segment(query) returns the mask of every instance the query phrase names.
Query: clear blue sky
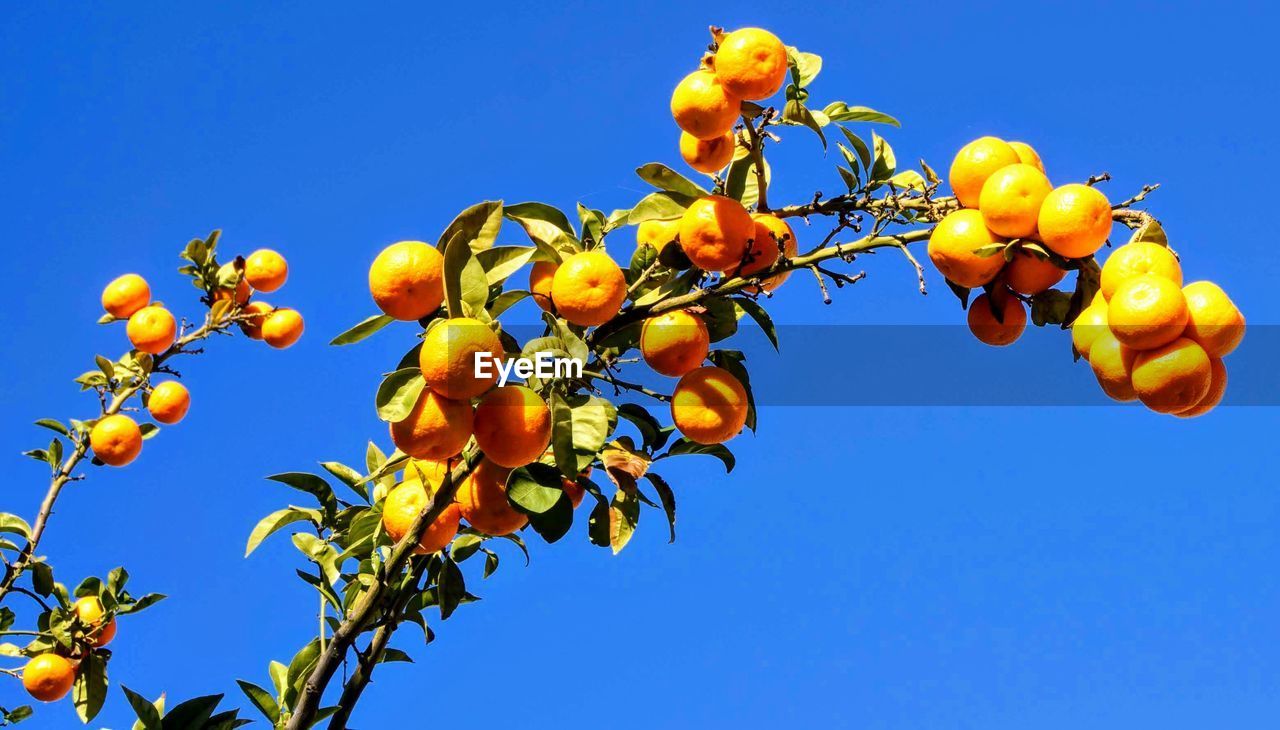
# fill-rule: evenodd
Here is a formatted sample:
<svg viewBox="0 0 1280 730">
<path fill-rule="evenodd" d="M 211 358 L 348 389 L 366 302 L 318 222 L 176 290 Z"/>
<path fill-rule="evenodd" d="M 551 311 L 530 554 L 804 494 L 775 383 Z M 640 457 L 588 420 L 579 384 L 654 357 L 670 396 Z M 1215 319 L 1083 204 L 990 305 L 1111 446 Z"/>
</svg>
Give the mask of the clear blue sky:
<svg viewBox="0 0 1280 730">
<path fill-rule="evenodd" d="M 225 692 L 237 703 L 236 676 L 265 684 L 267 660 L 286 658 L 314 632 L 315 595 L 292 575 L 300 558 L 284 538 L 242 560 L 245 537 L 258 517 L 298 497 L 261 477 L 335 458 L 357 464 L 368 436 L 387 442 L 371 406 L 376 381 L 406 347 L 407 330 L 346 350 L 326 347 L 328 338 L 371 312 L 363 272 L 380 246 L 404 238 L 434 238 L 459 208 L 487 197 L 621 208 L 643 189 L 631 170 L 651 159 L 677 163 L 668 92 L 695 60 L 709 24 L 762 25 L 827 61 L 814 95 L 883 108 L 906 123 L 887 133 L 903 161 L 924 157 L 940 170 L 963 142 L 987 132 L 1034 142 L 1058 182 L 1109 169 L 1115 198 L 1155 180 L 1166 186 L 1151 199 L 1195 277 L 1223 283 L 1256 326 L 1276 322 L 1273 205 L 1236 214 L 1221 195 L 1264 196 L 1280 162 L 1274 141 L 1273 12 L 1261 4 L 1090 3 L 1050 10 L 1032 3 L 811 5 L 741 2 L 712 13 L 698 4 L 654 2 L 642 9 L 542 3 L 528 10 L 464 6 L 228 3 L 210 7 L 8 4 L 0 13 L 0 213 L 9 305 L 1 309 L 0 438 L 7 464 L 3 509 L 32 513 L 47 472 L 17 453 L 48 438 L 31 420 L 86 415 L 92 404 L 70 382 L 98 353 L 122 350 L 122 331 L 94 326 L 102 284 L 125 270 L 146 274 L 164 301 L 194 313 L 191 287 L 172 273 L 181 244 L 218 226 L 241 252 L 269 244 L 290 257 L 291 283 L 270 301 L 299 307 L 308 319 L 303 342 L 282 354 L 238 339 L 215 342 L 212 355 L 185 364 L 194 407 L 181 427 L 165 431 L 128 470 L 98 471 L 69 490 L 43 547 L 67 582 L 126 563 L 137 589 L 168 592 L 170 600 L 121 624 L 111 678 L 149 695 Z M 1280 716 L 1280 494 L 1276 493 L 1275 408 L 1227 408 L 1191 423 L 1113 407 L 765 408 L 759 435 L 739 438 L 739 470 L 726 478 L 713 460 L 691 459 L 664 470 L 680 496 L 680 540 L 668 547 L 659 513 L 646 511 L 637 540 L 617 559 L 586 543 L 583 527 L 521 569 L 514 554 L 425 649 L 410 630 L 400 642 L 420 663 L 382 668 L 353 722 L 364 729 L 427 716 L 443 726 L 775 727 L 784 724 L 870 728 L 1262 728 Z M 887 255 L 859 263 L 871 276 L 824 309 L 808 280 L 796 278 L 775 306 L 787 323 L 961 323 L 961 313 L 932 271 L 933 294 L 920 298 L 904 261 Z M 774 195 L 796 200 L 840 184 L 812 138 L 794 132 L 779 150 Z M 898 366 L 872 351 L 838 364 L 846 388 L 872 390 Z M 1034 331 L 1030 342 L 1055 342 L 1046 384 L 1089 382 L 1087 369 L 1069 366 L 1061 332 Z M 70 727 L 74 711 L 68 701 L 43 710 L 31 728 Z M 117 690 L 97 725 L 124 728 L 132 718 Z M 1001 378 L 1000 359 L 974 342 L 964 353 Z M 946 378 L 962 365 L 940 357 L 920 377 Z M 4 683 L 0 704 L 19 704 L 17 683 Z M 621 258 L 631 252 L 625 232 L 610 247 Z"/>
</svg>

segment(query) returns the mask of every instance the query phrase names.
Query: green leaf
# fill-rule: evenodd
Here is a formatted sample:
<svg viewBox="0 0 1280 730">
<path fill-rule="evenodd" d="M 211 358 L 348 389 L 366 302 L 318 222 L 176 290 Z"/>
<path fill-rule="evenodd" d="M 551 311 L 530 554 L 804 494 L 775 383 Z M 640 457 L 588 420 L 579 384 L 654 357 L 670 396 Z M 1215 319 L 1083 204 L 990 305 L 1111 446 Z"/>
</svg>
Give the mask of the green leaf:
<svg viewBox="0 0 1280 730">
<path fill-rule="evenodd" d="M 558 470 L 548 465 L 535 462 L 526 466 L 513 470 L 507 478 L 507 498 L 516 507 L 527 514 L 538 514 L 545 513 L 564 497 L 561 482 L 562 477 Z"/>
<path fill-rule="evenodd" d="M 733 302 L 727 299 L 718 297 L 713 297 L 705 299 L 702 304 L 706 310 L 703 318 L 708 328 L 711 343 L 721 341 L 731 336 L 737 332 L 739 311 Z"/>
<path fill-rule="evenodd" d="M 805 126 L 813 131 L 819 136 L 824 150 L 827 148 L 827 141 L 820 122 L 801 101 L 793 99 L 785 102 L 783 114 L 783 121 L 788 123 Z"/>
<path fill-rule="evenodd" d="M 293 703 L 292 698 L 296 696 L 306 679 L 314 669 L 320 655 L 319 642 L 318 638 L 310 641 L 299 650 L 289 663 L 285 681 L 286 687 L 285 705 L 290 707 Z"/>
<path fill-rule="evenodd" d="M 309 520 L 319 526 L 323 520 L 321 514 L 316 510 L 294 507 L 292 506 L 272 513 L 261 520 L 255 527 L 249 537 L 245 552 L 245 557 L 249 556 L 263 540 L 275 532 L 290 524 L 302 521 Z"/>
<path fill-rule="evenodd" d="M 143 440 L 148 440 L 156 436 L 160 431 L 160 427 L 152 423 L 144 423 L 139 425 L 139 429 Z"/>
<path fill-rule="evenodd" d="M 465 578 L 459 566 L 449 556 L 444 556 L 442 565 L 438 579 L 439 608 L 442 620 L 448 619 L 466 596 Z"/>
<path fill-rule="evenodd" d="M 663 429 L 661 424 L 642 406 L 632 403 L 625 403 L 618 406 L 618 415 L 626 419 L 634 425 L 640 433 L 644 447 L 650 450 L 661 448 L 659 441 L 662 436 Z"/>
<path fill-rule="evenodd" d="M 539 250 L 535 247 L 507 246 L 488 248 L 476 254 L 477 259 L 485 273 L 487 285 L 492 286 L 503 283 L 506 279 L 530 261 Z"/>
<path fill-rule="evenodd" d="M 1148 242 L 1167 247 L 1169 246 L 1169 241 L 1166 233 L 1161 225 L 1158 221 L 1151 219 L 1144 223 L 1135 230 L 1130 239 L 1129 243 L 1142 242 Z"/>
<path fill-rule="evenodd" d="M 637 175 L 643 180 L 661 191 L 666 191 L 695 198 L 711 194 L 699 185 L 680 174 L 664 164 L 654 162 L 643 165 L 636 170 Z"/>
<path fill-rule="evenodd" d="M 437 246 L 443 252 L 447 251 L 447 246 L 455 236 L 461 236 L 463 241 L 475 252 L 492 247 L 502 224 L 503 216 L 503 201 L 486 201 L 469 207 L 463 211 L 454 219 L 440 236 Z"/>
<path fill-rule="evenodd" d="M 617 489 L 609 508 L 609 543 L 615 555 L 621 551 L 630 540 L 637 526 L 640 512 L 640 503 L 636 494 L 623 489 Z"/>
<path fill-rule="evenodd" d="M 205 724 L 211 717 L 223 695 L 215 695 L 198 697 L 182 702 L 168 711 L 162 721 L 162 730 L 191 730 L 195 728 L 203 728 Z"/>
<path fill-rule="evenodd" d="M 864 170 L 870 171 L 872 166 L 873 159 L 870 147 L 857 135 L 841 125 L 840 129 L 856 152 Z"/>
<path fill-rule="evenodd" d="M 488 295 L 488 285 L 485 273 L 463 235 L 459 232 L 446 247 L 444 256 L 443 279 L 447 309 L 450 317 L 468 316 L 468 307 L 471 314 L 484 308 Z"/>
<path fill-rule="evenodd" d="M 871 169 L 871 181 L 883 181 L 892 177 L 896 169 L 896 157 L 889 143 L 873 131 L 872 136 L 875 159 Z"/>
<path fill-rule="evenodd" d="M 584 242 L 591 241 L 598 245 L 603 242 L 604 230 L 604 218 L 601 212 L 590 209 L 579 203 L 577 208 L 582 226 L 582 238 Z"/>
<path fill-rule="evenodd" d="M 1032 323 L 1036 326 L 1044 326 L 1048 324 L 1062 324 L 1066 322 L 1071 303 L 1072 294 L 1055 289 L 1048 289 L 1032 297 L 1031 306 L 1031 315 Z"/>
<path fill-rule="evenodd" d="M 748 207 L 754 206 L 758 201 L 759 196 L 758 181 L 754 169 L 754 157 L 750 155 L 745 155 L 731 161 L 725 179 L 725 195 L 739 201 L 743 206 Z M 766 185 L 771 181 L 771 169 L 766 159 L 764 163 Z"/>
<path fill-rule="evenodd" d="M 54 591 L 54 584 L 52 568 L 46 562 L 35 562 L 31 565 L 33 589 L 41 596 L 46 598 Z"/>
<path fill-rule="evenodd" d="M 924 177 L 919 173 L 913 170 L 907 170 L 896 174 L 890 178 L 888 182 L 892 184 L 900 190 L 919 190 L 923 191 L 926 187 L 926 183 Z"/>
<path fill-rule="evenodd" d="M 275 723 L 279 717 L 280 711 L 278 704 L 268 691 L 253 683 L 238 679 L 237 683 L 243 692 L 254 706 L 259 710 L 270 723 Z"/>
<path fill-rule="evenodd" d="M 807 87 L 820 73 L 822 66 L 822 58 L 816 54 L 803 52 L 792 46 L 786 46 L 787 54 L 792 79 L 794 84 L 801 88 Z"/>
<path fill-rule="evenodd" d="M 865 106 L 849 106 L 843 102 L 838 101 L 830 104 L 823 109 L 823 113 L 833 122 L 846 122 L 850 121 L 880 123 L 887 124 L 897 127 L 901 127 L 900 122 L 893 117 Z"/>
<path fill-rule="evenodd" d="M 16 534 L 25 539 L 30 539 L 31 528 L 27 522 L 22 518 L 16 515 L 9 513 L 0 513 L 0 533 L 9 533 Z"/>
<path fill-rule="evenodd" d="M 668 519 L 670 536 L 669 543 L 674 543 L 676 538 L 675 524 L 676 520 L 676 505 L 674 493 L 669 484 L 660 476 L 650 471 L 644 475 L 650 482 L 658 493 L 663 509 Z"/>
<path fill-rule="evenodd" d="M 326 515 L 335 514 L 337 506 L 336 497 L 330 485 L 322 478 L 313 474 L 297 472 L 291 472 L 267 476 L 268 480 L 275 481 L 315 496 L 320 503 Z"/>
<path fill-rule="evenodd" d="M 385 422 L 394 423 L 404 420 L 409 414 L 418 400 L 425 386 L 425 382 L 419 368 L 407 368 L 392 372 L 381 383 L 376 394 L 376 401 L 378 417 Z"/>
<path fill-rule="evenodd" d="M 948 279 L 944 279 L 944 280 L 948 287 L 959 300 L 963 309 L 967 308 L 969 295 L 971 290 L 966 287 L 962 287 Z"/>
<path fill-rule="evenodd" d="M 54 431 L 65 436 L 71 437 L 70 431 L 62 424 L 58 420 L 45 418 L 35 421 L 35 425 L 43 427 Z"/>
<path fill-rule="evenodd" d="M 566 247 L 572 247 L 576 240 L 573 233 L 573 229 L 566 215 L 561 211 L 547 204 L 536 202 L 526 202 L 504 207 L 504 216 L 520 224 L 532 241 L 543 244 L 554 250 L 562 250 Z"/>
<path fill-rule="evenodd" d="M 72 691 L 73 703 L 82 722 L 87 723 L 97 716 L 101 709 L 106 696 L 108 684 L 105 659 L 94 651 L 82 658 L 76 673 Z"/>
<path fill-rule="evenodd" d="M 732 300 L 737 307 L 751 317 L 764 332 L 776 351 L 780 350 L 776 327 L 767 311 L 757 301 L 747 298 L 737 298 Z"/>
<path fill-rule="evenodd" d="M 381 314 L 369 317 L 334 338 L 329 344 L 335 346 L 341 346 L 360 342 L 395 321 L 390 315 Z"/>
<path fill-rule="evenodd" d="M 693 203 L 696 197 L 667 191 L 661 191 L 650 194 L 641 200 L 628 214 L 628 224 L 635 225 L 648 220 L 672 220 L 682 217 L 686 209 Z"/>
<path fill-rule="evenodd" d="M 727 473 L 731 472 L 736 464 L 736 460 L 731 451 L 722 444 L 708 445 L 700 444 L 681 437 L 671 445 L 666 454 L 658 458 L 689 454 L 699 454 L 713 456 L 719 459 L 724 464 Z"/>
<path fill-rule="evenodd" d="M 120 685 L 138 721 L 134 727 L 140 730 L 162 730 L 161 716 L 159 708 L 154 704 L 126 686 Z"/>
</svg>

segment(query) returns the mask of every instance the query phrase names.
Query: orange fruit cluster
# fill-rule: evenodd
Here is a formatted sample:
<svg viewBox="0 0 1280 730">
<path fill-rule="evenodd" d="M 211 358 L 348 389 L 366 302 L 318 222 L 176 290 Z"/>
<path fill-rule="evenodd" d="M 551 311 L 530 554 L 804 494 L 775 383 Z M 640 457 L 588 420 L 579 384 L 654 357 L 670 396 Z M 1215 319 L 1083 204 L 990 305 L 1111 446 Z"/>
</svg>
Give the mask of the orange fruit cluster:
<svg viewBox="0 0 1280 730">
<path fill-rule="evenodd" d="M 64 698 L 73 687 L 78 669 L 78 661 L 56 653 L 59 649 L 32 657 L 23 669 L 21 678 L 24 688 L 33 698 L 43 702 L 52 702 Z M 95 596 L 85 596 L 76 600 L 71 609 L 83 632 L 84 641 L 91 647 L 98 648 L 106 646 L 115 637 L 117 629 L 116 617 L 108 615 L 100 599 Z"/>
</svg>

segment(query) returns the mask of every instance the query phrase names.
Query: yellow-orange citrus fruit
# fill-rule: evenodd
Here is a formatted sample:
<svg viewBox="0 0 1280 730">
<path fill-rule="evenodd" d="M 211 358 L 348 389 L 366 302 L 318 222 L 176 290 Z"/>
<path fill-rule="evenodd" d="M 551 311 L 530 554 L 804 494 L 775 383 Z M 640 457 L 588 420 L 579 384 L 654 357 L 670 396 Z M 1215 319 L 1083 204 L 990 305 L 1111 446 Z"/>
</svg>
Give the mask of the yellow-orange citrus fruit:
<svg viewBox="0 0 1280 730">
<path fill-rule="evenodd" d="M 1188 338 L 1178 338 L 1157 348 L 1138 352 L 1134 360 L 1131 378 L 1133 387 L 1141 401 L 1152 410 L 1163 413 L 1175 413 L 1197 407 L 1209 392 L 1212 385 L 1212 366 L 1211 359 L 1201 346 Z"/>
<path fill-rule="evenodd" d="M 1112 226 L 1111 208 L 1108 199 L 1095 188 L 1080 184 L 1068 184 L 1053 189 L 1044 200 L 1040 208 L 1037 221 L 1038 237 L 1049 248 L 1065 258 L 1077 258 L 1093 255 L 1106 241 Z"/>
<path fill-rule="evenodd" d="M 402 241 L 386 247 L 377 255 L 368 272 L 369 288 L 375 303 L 383 313 L 400 321 L 413 321 L 421 319 L 436 311 L 443 302 L 443 256 L 435 247 L 420 241 Z"/>
<path fill-rule="evenodd" d="M 1217 406 L 1224 397 L 1227 385 L 1227 372 L 1225 364 L 1221 358 L 1211 357 L 1211 384 L 1208 392 L 1196 405 L 1188 409 L 1179 411 L 1173 414 L 1180 418 L 1191 418 L 1206 414 Z"/>
<path fill-rule="evenodd" d="M 1034 295 L 1043 292 L 1056 284 L 1066 276 L 1067 271 L 1058 267 L 1050 260 L 1021 249 L 1016 249 L 1013 258 L 1004 265 L 1003 272 L 1004 281 L 1013 291 L 1026 295 Z"/>
<path fill-rule="evenodd" d="M 713 195 L 695 200 L 684 213 L 679 224 L 679 241 L 685 253 L 693 264 L 707 271 L 723 271 L 738 266 L 742 261 L 749 241 L 755 235 L 755 224 L 750 215 L 738 201 L 723 196 Z"/>
<path fill-rule="evenodd" d="M 1011 141 L 1007 143 L 1016 153 L 1021 163 L 1030 165 L 1036 168 L 1044 174 L 1045 170 L 1042 160 L 1036 150 L 1028 144 L 1020 141 Z"/>
<path fill-rule="evenodd" d="M 932 262 L 947 279 L 960 286 L 972 288 L 985 285 L 994 279 L 1005 263 L 1004 258 L 1000 255 L 979 256 L 975 250 L 993 243 L 1002 243 L 1006 240 L 987 229 L 979 210 L 963 209 L 949 213 L 935 228 L 929 239 L 928 254 Z"/>
<path fill-rule="evenodd" d="M 710 341 L 708 328 L 702 318 L 683 310 L 676 310 L 647 319 L 642 327 L 640 339 L 640 348 L 643 359 L 652 369 L 661 374 L 674 377 L 679 377 L 700 366 L 708 355 Z"/>
<path fill-rule="evenodd" d="M 581 504 L 585 496 L 586 492 L 585 488 L 575 480 L 571 480 L 567 478 L 562 478 L 562 489 L 569 498 L 574 509 L 578 508 Z"/>
<path fill-rule="evenodd" d="M 726 275 L 750 276 L 768 269 L 774 265 L 783 253 L 779 246 L 785 247 L 788 238 L 794 240 L 794 235 L 786 222 L 770 214 L 752 213 L 751 217 L 754 224 L 754 231 L 745 256 L 746 263 L 726 272 Z"/>
<path fill-rule="evenodd" d="M 682 131 L 679 142 L 680 154 L 686 163 L 695 170 L 708 174 L 714 174 L 729 164 L 734 154 L 736 143 L 734 134 L 730 132 L 710 139 L 703 140 Z"/>
<path fill-rule="evenodd" d="M 1127 347 L 1119 342 L 1109 328 L 1102 327 L 1090 346 L 1088 360 L 1099 383 L 1105 394 L 1116 401 L 1127 402 L 1135 400 L 1137 395 L 1131 383 L 1132 371 L 1137 351 Z"/>
<path fill-rule="evenodd" d="M 417 479 L 422 480 L 432 489 L 438 488 L 442 484 L 445 477 L 456 464 L 456 460 L 451 461 L 420 459 L 410 459 L 410 463 L 405 468 L 402 475 L 403 480 Z"/>
<path fill-rule="evenodd" d="M 131 273 L 116 278 L 105 287 L 102 293 L 101 302 L 105 311 L 118 319 L 125 319 L 149 304 L 151 299 L 151 292 L 148 284 L 144 278 L 137 274 Z"/>
<path fill-rule="evenodd" d="M 392 440 L 396 447 L 406 454 L 416 459 L 444 461 L 459 454 L 466 445 L 473 432 L 473 409 L 469 402 L 445 398 L 430 390 L 424 389 L 414 406 L 403 420 L 391 423 L 389 429 Z"/>
<path fill-rule="evenodd" d="M 536 304 L 544 311 L 551 311 L 552 307 L 551 293 L 553 278 L 559 264 L 553 261 L 538 261 L 532 265 L 529 277 L 529 290 Z"/>
<path fill-rule="evenodd" d="M 783 244 L 783 256 L 789 259 L 798 256 L 798 242 L 792 229 L 784 220 L 768 214 L 753 214 L 753 220 L 755 224 L 755 235 L 758 240 L 775 241 L 781 240 Z M 774 275 L 764 280 L 759 287 L 747 287 L 746 291 L 750 293 L 757 293 L 762 290 L 766 292 L 771 292 L 775 290 L 790 277 L 792 271 L 785 271 Z"/>
<path fill-rule="evenodd" d="M 745 425 L 748 409 L 747 395 L 744 387 L 729 371 L 713 366 L 705 366 L 691 371 L 684 375 L 677 384 L 672 397 L 671 412 L 675 426 L 687 438 L 700 444 L 718 444 L 733 438 Z"/>
<path fill-rule="evenodd" d="M 1179 286 L 1183 284 L 1183 275 L 1179 261 L 1169 248 L 1150 242 L 1143 241 L 1125 244 L 1116 249 L 1108 256 L 1101 269 L 1101 292 L 1105 299 L 1110 299 L 1119 285 L 1124 281 L 1140 274 L 1153 274 L 1165 277 Z"/>
<path fill-rule="evenodd" d="M 1016 163 L 1001 168 L 990 175 L 981 188 L 979 199 L 979 208 L 987 227 L 996 234 L 1011 238 L 1023 238 L 1035 235 L 1040 207 L 1053 188 L 1043 173 L 1035 167 L 1024 163 Z"/>
<path fill-rule="evenodd" d="M 1243 339 L 1246 325 L 1244 316 L 1223 290 L 1211 281 L 1198 281 L 1187 285 L 1183 290 L 1189 313 L 1188 325 L 1184 335 L 1200 344 L 1211 356 L 1221 358 L 1233 352 Z"/>
<path fill-rule="evenodd" d="M 249 338 L 255 340 L 263 340 L 262 327 L 267 316 L 274 308 L 268 303 L 261 301 L 253 301 L 244 307 L 243 314 L 247 315 L 239 324 L 241 331 Z"/>
<path fill-rule="evenodd" d="M 288 274 L 288 267 L 284 257 L 274 250 L 266 249 L 258 249 L 245 259 L 244 278 L 256 290 L 267 293 L 275 291 L 285 284 Z"/>
<path fill-rule="evenodd" d="M 497 363 L 503 356 L 503 347 L 496 333 L 484 323 L 472 318 L 456 317 L 437 323 L 425 335 L 419 355 L 419 365 L 428 388 L 444 397 L 459 400 L 467 400 L 487 392 L 498 380 Z M 477 376 L 478 362 L 483 375 Z"/>
<path fill-rule="evenodd" d="M 411 526 L 436 490 L 434 486 L 428 490 L 418 478 L 410 478 L 388 492 L 383 504 L 382 525 L 393 542 L 398 543 L 408 533 Z M 434 553 L 447 547 L 458 532 L 461 512 L 456 502 L 447 505 L 423 531 L 413 552 L 420 554 Z"/>
<path fill-rule="evenodd" d="M 987 179 L 996 171 L 1006 166 L 1021 162 L 1017 153 L 1007 142 L 995 137 L 985 136 L 968 143 L 960 149 L 953 161 L 949 173 L 949 181 L 953 192 L 963 206 L 969 208 L 978 207 L 981 190 Z"/>
<path fill-rule="evenodd" d="M 1026 327 L 1027 316 L 1025 307 L 1018 298 L 1004 292 L 995 297 L 996 304 L 1000 307 L 1002 321 L 997 320 L 993 311 L 991 297 L 985 293 L 978 296 L 969 306 L 967 316 L 968 325 L 972 333 L 979 341 L 992 346 L 1007 346 L 1019 339 Z"/>
<path fill-rule="evenodd" d="M 506 482 L 512 469 L 500 466 L 485 457 L 460 486 L 457 495 L 462 515 L 475 530 L 491 536 L 500 536 L 512 534 L 527 524 L 527 517 L 510 505 L 507 499 Z"/>
<path fill-rule="evenodd" d="M 1189 315 L 1186 298 L 1178 284 L 1162 276 L 1154 274 L 1140 274 L 1126 280 L 1119 285 L 1108 301 L 1108 324 L 1120 342 L 1136 350 L 1149 350 L 1166 344 L 1178 338 L 1186 327 Z"/>
<path fill-rule="evenodd" d="M 1108 308 L 1106 302 L 1095 299 L 1094 303 L 1083 309 L 1072 324 L 1072 342 L 1077 352 L 1084 358 L 1088 358 L 1092 345 L 1104 330 L 1109 332 L 1108 323 Z"/>
<path fill-rule="evenodd" d="M 242 277 L 237 281 L 235 286 L 216 290 L 213 295 L 213 300 L 218 301 L 234 299 L 235 302 L 242 307 L 248 303 L 251 297 L 253 292 L 251 287 L 245 278 Z"/>
<path fill-rule="evenodd" d="M 552 425 L 550 409 L 545 401 L 532 389 L 519 385 L 509 385 L 496 388 L 485 395 L 475 409 L 474 429 L 477 445 L 487 458 L 500 466 L 516 468 L 536 461 L 544 452 L 550 442 Z"/>
<path fill-rule="evenodd" d="M 126 333 L 133 347 L 142 352 L 158 355 L 166 351 L 176 340 L 177 326 L 174 316 L 161 306 L 150 305 L 140 309 L 130 316 L 126 328 Z"/>
<path fill-rule="evenodd" d="M 69 660 L 56 654 L 46 653 L 32 658 L 24 668 L 22 676 L 23 686 L 32 697 L 43 702 L 51 702 L 61 699 L 71 690 L 75 679 L 76 670 Z"/>
<path fill-rule="evenodd" d="M 552 299 L 558 313 L 571 323 L 582 326 L 595 326 L 612 319 L 619 311 L 626 297 L 627 285 L 625 277 L 621 269 L 602 248 L 578 253 L 567 258 L 555 272 L 552 282 Z"/>
<path fill-rule="evenodd" d="M 187 413 L 190 405 L 190 395 L 188 389 L 180 382 L 171 380 L 160 383 L 154 387 L 148 399 L 147 406 L 152 418 L 158 422 L 166 424 L 175 424 L 181 421 Z"/>
<path fill-rule="evenodd" d="M 264 318 L 261 329 L 262 337 L 265 342 L 273 348 L 282 349 L 289 347 L 298 341 L 304 330 L 304 322 L 300 313 L 294 309 L 286 308 L 276 308 Z"/>
<path fill-rule="evenodd" d="M 137 424 L 131 417 L 121 414 L 116 414 L 103 417 L 92 428 L 90 434 L 90 445 L 96 457 L 109 466 L 123 466 L 133 461 L 142 450 L 142 434 Z"/>
<path fill-rule="evenodd" d="M 115 637 L 117 629 L 115 616 L 104 622 L 105 610 L 100 600 L 95 596 L 86 596 L 77 600 L 73 607 L 80 621 L 86 628 L 87 632 L 97 648 L 105 646 Z"/>
<path fill-rule="evenodd" d="M 659 252 L 676 239 L 679 231 L 679 219 L 673 220 L 647 220 L 640 223 L 637 227 L 637 247 L 647 244 L 652 246 Z"/>
<path fill-rule="evenodd" d="M 731 32 L 720 39 L 714 58 L 715 73 L 729 93 L 741 99 L 758 100 L 768 98 L 779 91 L 786 78 L 789 66 L 786 49 L 782 42 L 773 34 L 760 28 L 744 28 Z"/>
<path fill-rule="evenodd" d="M 738 118 L 741 100 L 728 92 L 713 71 L 701 69 L 690 74 L 680 81 L 673 93 L 670 106 L 675 121 L 682 130 L 699 139 L 713 139 L 731 131 Z"/>
</svg>

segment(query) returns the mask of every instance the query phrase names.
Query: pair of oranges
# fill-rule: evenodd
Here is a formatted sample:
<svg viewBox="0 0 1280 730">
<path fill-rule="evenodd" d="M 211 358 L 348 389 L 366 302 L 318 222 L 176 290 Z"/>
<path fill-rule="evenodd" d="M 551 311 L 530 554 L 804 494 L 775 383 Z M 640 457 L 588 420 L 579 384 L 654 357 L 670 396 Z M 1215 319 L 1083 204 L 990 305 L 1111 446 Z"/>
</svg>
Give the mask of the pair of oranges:
<svg viewBox="0 0 1280 730">
<path fill-rule="evenodd" d="M 52 702 L 63 698 L 73 688 L 78 666 L 70 659 L 57 653 L 49 652 L 32 658 L 23 669 L 22 676 L 23 686 L 32 697 L 42 702 Z M 79 599 L 71 607 L 83 632 L 85 642 L 93 648 L 105 647 L 116 635 L 116 618 L 108 616 L 100 599 L 94 596 L 86 596 Z"/>
</svg>

